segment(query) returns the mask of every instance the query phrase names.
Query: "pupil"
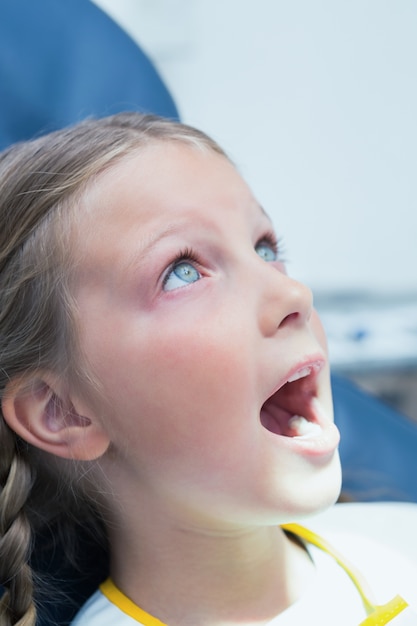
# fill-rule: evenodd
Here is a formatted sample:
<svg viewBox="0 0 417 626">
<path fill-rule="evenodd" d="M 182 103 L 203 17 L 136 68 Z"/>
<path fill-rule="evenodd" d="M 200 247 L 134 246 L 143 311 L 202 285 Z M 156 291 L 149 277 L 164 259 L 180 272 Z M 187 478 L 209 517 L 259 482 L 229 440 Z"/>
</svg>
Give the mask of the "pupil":
<svg viewBox="0 0 417 626">
<path fill-rule="evenodd" d="M 195 268 L 193 268 L 190 264 L 186 263 L 182 263 L 176 267 L 174 271 L 175 275 L 179 278 L 187 282 L 192 282 L 198 278 L 198 273 Z"/>
</svg>

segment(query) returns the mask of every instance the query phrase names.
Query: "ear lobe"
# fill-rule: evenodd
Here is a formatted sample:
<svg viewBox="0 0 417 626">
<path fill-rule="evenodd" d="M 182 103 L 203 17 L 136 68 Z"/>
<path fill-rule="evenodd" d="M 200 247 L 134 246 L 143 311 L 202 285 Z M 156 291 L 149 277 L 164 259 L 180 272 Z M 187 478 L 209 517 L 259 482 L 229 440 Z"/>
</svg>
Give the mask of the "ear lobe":
<svg viewBox="0 0 417 626">
<path fill-rule="evenodd" d="M 92 418 L 78 413 L 68 394 L 54 377 L 44 375 L 28 381 L 23 379 L 14 379 L 8 383 L 2 402 L 2 410 L 4 418 L 12 430 L 23 439 L 32 445 L 60 457 L 81 460 L 93 460 L 100 457 L 106 450 L 110 442 L 109 438 L 99 422 Z"/>
</svg>

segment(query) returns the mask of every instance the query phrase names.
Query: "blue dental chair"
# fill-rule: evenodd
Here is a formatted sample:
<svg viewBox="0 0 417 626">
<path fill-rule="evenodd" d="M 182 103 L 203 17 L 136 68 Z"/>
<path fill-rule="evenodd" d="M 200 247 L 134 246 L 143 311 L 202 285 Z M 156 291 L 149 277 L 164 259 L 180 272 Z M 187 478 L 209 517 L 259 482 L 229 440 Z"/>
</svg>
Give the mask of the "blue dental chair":
<svg viewBox="0 0 417 626">
<path fill-rule="evenodd" d="M 89 0 L 0 0 L 0 147 L 73 123 L 89 115 L 102 116 L 124 110 L 140 110 L 179 120 L 179 115 L 174 102 L 157 71 L 143 52 L 113 21 Z M 340 450 L 343 470 L 343 490 L 352 501 L 393 500 L 417 502 L 417 425 L 362 391 L 343 378 L 334 376 L 332 382 L 335 407 L 335 418 L 342 435 Z M 80 563 L 78 569 L 62 562 L 62 548 L 52 544 L 49 530 L 38 539 L 32 561 L 34 569 L 54 580 L 61 595 L 56 596 L 52 585 L 50 597 L 40 597 L 38 626 L 67 625 L 83 602 L 106 576 L 108 564 L 105 551 L 91 539 L 90 534 L 81 535 Z"/>
<path fill-rule="evenodd" d="M 335 415 L 335 420 L 341 433 L 340 453 L 343 472 L 343 482 L 342 491 L 348 499 L 355 501 L 392 501 L 417 502 L 417 423 L 381 402 L 371 395 L 361 390 L 353 383 L 342 377 L 333 375 L 332 385 Z"/>
<path fill-rule="evenodd" d="M 178 120 L 178 111 L 171 96 L 154 66 L 145 54 L 125 32 L 90 0 L 0 0 L 0 150 L 12 143 L 66 126 L 92 115 L 100 117 L 126 110 L 134 110 L 153 113 Z"/>
</svg>

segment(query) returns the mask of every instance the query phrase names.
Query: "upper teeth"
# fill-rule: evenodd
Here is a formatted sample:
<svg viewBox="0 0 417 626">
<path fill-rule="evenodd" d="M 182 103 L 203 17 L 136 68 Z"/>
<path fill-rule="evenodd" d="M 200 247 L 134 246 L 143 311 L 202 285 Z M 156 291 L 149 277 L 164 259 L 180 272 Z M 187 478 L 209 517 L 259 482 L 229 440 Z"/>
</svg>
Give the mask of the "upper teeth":
<svg viewBox="0 0 417 626">
<path fill-rule="evenodd" d="M 296 372 L 289 378 L 287 382 L 293 382 L 299 379 L 307 376 L 311 373 L 312 369 L 312 367 L 308 366 L 302 368 Z"/>
</svg>

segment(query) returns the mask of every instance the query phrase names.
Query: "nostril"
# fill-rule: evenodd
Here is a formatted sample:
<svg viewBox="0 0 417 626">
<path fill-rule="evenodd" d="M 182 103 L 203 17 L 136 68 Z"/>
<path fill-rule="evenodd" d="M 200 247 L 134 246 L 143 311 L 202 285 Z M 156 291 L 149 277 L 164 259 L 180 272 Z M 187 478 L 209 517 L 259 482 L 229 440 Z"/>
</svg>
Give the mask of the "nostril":
<svg viewBox="0 0 417 626">
<path fill-rule="evenodd" d="M 283 319 L 279 325 L 279 328 L 292 324 L 298 321 L 300 315 L 298 312 L 294 312 L 290 314 L 289 314 Z"/>
</svg>

